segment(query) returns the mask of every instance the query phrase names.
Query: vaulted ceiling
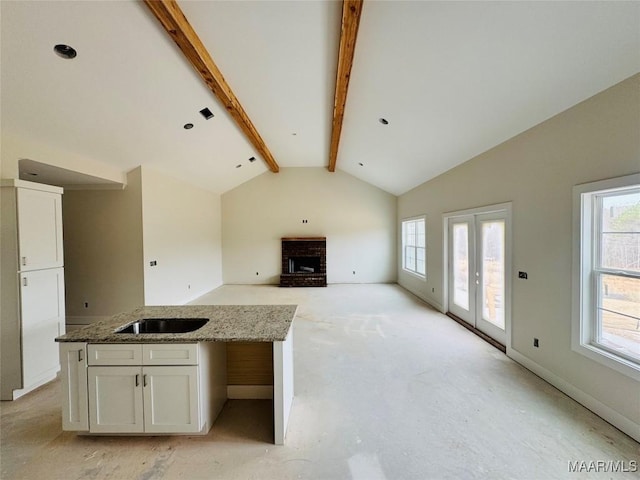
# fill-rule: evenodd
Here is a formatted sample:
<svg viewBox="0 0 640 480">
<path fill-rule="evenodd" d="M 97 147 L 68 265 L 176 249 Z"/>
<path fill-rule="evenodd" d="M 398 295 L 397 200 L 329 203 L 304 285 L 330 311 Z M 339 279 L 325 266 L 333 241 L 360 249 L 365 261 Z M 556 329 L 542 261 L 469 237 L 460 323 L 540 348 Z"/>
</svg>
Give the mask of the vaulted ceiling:
<svg viewBox="0 0 640 480">
<path fill-rule="evenodd" d="M 364 0 L 337 157 L 336 167 L 394 194 L 401 194 L 640 71 L 640 2 L 417 2 Z M 55 2 L 1 1 L 1 135 L 14 135 L 117 167 L 123 172 L 143 164 L 216 192 L 224 192 L 268 170 L 262 156 L 208 88 L 144 3 L 129 1 Z M 186 1 L 178 3 L 280 167 L 328 167 L 343 3 L 331 1 Z M 71 44 L 79 53 L 74 60 L 61 59 L 52 52 L 55 44 Z M 207 121 L 198 111 L 209 107 L 215 116 Z"/>
</svg>

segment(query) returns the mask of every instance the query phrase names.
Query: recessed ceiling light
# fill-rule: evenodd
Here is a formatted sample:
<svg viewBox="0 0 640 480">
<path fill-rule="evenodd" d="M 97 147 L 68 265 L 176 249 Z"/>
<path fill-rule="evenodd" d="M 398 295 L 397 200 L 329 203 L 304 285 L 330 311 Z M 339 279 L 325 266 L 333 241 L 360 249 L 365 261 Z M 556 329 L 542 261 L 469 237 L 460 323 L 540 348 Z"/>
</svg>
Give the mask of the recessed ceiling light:
<svg viewBox="0 0 640 480">
<path fill-rule="evenodd" d="M 380 117 L 379 122 L 384 125 L 388 125 L 389 124 L 388 120 L 385 119 L 385 118 L 381 118 Z"/>
<path fill-rule="evenodd" d="M 214 115 L 210 110 L 209 108 L 204 108 L 198 112 L 206 119 L 208 120 L 214 117 Z"/>
<path fill-rule="evenodd" d="M 363 163 L 359 162 L 358 165 L 362 167 L 363 165 Z"/>
<path fill-rule="evenodd" d="M 292 132 L 292 136 L 297 136 L 297 134 L 295 131 L 293 134 Z"/>
<path fill-rule="evenodd" d="M 191 123 L 187 123 L 182 127 L 187 130 L 192 129 L 194 125 Z"/>
<path fill-rule="evenodd" d="M 256 158 L 255 157 L 251 157 L 250 159 L 249 157 L 249 162 L 251 162 L 251 163 L 256 161 Z"/>
<path fill-rule="evenodd" d="M 242 164 L 238 164 L 238 166 L 237 164 L 235 168 L 241 168 Z"/>
<path fill-rule="evenodd" d="M 73 48 L 67 45 L 63 44 L 58 44 L 54 46 L 54 52 L 59 56 L 66 59 L 74 59 L 77 55 L 77 51 Z"/>
</svg>

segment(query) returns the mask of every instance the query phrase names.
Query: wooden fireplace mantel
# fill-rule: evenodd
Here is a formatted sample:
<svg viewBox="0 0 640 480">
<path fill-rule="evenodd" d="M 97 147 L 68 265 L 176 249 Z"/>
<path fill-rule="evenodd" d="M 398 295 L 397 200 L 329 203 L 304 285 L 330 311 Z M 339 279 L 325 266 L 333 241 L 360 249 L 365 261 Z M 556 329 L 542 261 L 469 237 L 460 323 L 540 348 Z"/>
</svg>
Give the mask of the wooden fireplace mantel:
<svg viewBox="0 0 640 480">
<path fill-rule="evenodd" d="M 284 241 L 326 241 L 326 237 L 282 237 L 281 240 Z"/>
</svg>

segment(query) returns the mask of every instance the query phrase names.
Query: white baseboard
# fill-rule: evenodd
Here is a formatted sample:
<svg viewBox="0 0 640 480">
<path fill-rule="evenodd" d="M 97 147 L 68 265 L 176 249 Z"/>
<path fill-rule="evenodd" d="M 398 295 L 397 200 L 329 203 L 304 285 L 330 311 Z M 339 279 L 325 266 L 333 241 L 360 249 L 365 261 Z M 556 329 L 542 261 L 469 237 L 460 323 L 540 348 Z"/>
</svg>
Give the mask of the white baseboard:
<svg viewBox="0 0 640 480">
<path fill-rule="evenodd" d="M 407 286 L 400 283 L 398 283 L 399 286 L 406 290 L 420 299 L 436 310 L 442 313 L 445 313 L 444 308 L 440 303 L 433 299 L 419 292 L 413 290 Z"/>
<path fill-rule="evenodd" d="M 585 407 L 640 443 L 640 424 L 634 422 L 576 387 L 513 349 L 507 348 L 507 355 L 515 361 L 540 377 Z"/>
<path fill-rule="evenodd" d="M 428 298 L 419 297 L 433 308 L 441 313 L 445 314 L 446 313 L 444 308 L 440 303 L 435 301 L 435 300 Z"/>
<path fill-rule="evenodd" d="M 227 385 L 227 397 L 230 399 L 273 399 L 273 386 L 269 385 Z"/>
<path fill-rule="evenodd" d="M 21 397 L 45 384 L 50 382 L 56 379 L 59 371 L 61 370 L 59 365 L 40 376 L 34 383 L 25 388 L 13 390 L 13 399 L 14 401 Z"/>
</svg>

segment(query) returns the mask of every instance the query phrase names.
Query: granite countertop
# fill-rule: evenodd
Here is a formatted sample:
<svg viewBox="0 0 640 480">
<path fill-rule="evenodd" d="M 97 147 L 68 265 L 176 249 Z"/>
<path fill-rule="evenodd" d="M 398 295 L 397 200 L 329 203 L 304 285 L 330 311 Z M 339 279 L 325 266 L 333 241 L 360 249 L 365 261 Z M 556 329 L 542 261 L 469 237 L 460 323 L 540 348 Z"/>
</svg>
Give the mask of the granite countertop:
<svg viewBox="0 0 640 480">
<path fill-rule="evenodd" d="M 212 341 L 235 342 L 264 342 L 285 341 L 297 309 L 297 305 L 189 305 L 187 306 L 160 306 L 140 307 L 130 312 L 118 314 L 106 320 L 100 321 L 56 338 L 58 342 L 125 343 L 166 343 Z M 207 324 L 193 332 L 179 333 L 127 334 L 116 333 L 114 332 L 136 321 L 147 318 L 209 318 Z"/>
</svg>

